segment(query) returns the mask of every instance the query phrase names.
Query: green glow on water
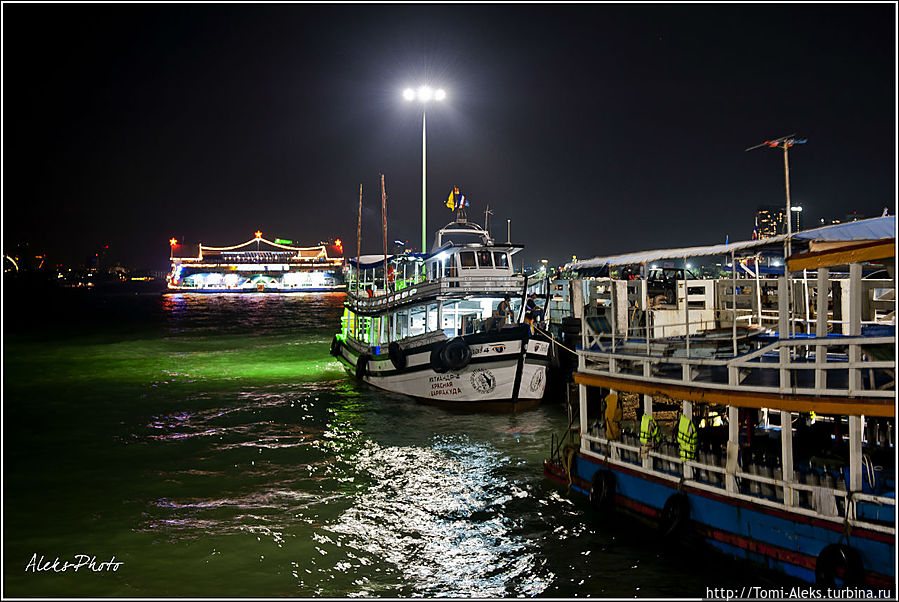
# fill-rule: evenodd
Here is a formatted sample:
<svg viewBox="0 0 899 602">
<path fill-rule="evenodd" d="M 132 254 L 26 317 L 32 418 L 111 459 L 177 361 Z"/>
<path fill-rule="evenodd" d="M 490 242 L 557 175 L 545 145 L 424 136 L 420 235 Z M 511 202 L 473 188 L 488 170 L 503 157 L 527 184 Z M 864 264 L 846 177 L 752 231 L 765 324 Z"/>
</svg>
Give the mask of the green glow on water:
<svg viewBox="0 0 899 602">
<path fill-rule="evenodd" d="M 299 343 L 285 339 L 277 340 L 248 337 L 221 337 L 214 340 L 198 341 L 179 341 L 174 339 L 109 342 L 77 342 L 49 347 L 33 344 L 17 346 L 16 353 L 7 355 L 5 364 L 9 373 L 29 375 L 27 381 L 9 379 L 9 385 L 15 388 L 19 384 L 31 386 L 42 382 L 56 385 L 109 383 L 158 385 L 195 384 L 205 385 L 217 381 L 249 381 L 257 384 L 295 382 L 308 382 L 338 378 L 344 373 L 339 363 L 327 354 L 327 340 Z"/>
</svg>

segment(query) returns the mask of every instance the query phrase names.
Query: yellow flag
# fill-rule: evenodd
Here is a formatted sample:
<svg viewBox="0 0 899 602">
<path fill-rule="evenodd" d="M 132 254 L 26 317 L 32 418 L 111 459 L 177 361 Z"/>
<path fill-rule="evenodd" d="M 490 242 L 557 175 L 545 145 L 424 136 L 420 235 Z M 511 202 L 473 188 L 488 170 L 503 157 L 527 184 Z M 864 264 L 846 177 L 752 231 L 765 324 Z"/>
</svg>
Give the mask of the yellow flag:
<svg viewBox="0 0 899 602">
<path fill-rule="evenodd" d="M 455 189 L 453 189 L 450 193 L 448 199 L 446 203 L 446 206 L 452 211 L 456 210 L 455 209 Z"/>
</svg>

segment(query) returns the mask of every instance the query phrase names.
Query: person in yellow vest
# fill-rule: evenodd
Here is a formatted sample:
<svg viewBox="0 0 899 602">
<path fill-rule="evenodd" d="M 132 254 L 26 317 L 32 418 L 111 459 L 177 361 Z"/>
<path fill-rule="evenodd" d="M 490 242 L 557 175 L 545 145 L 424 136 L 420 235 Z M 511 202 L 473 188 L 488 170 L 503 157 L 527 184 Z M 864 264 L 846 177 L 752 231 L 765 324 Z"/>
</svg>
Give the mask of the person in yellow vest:
<svg viewBox="0 0 899 602">
<path fill-rule="evenodd" d="M 620 424 L 623 417 L 623 413 L 618 394 L 613 391 L 608 394 L 605 398 L 606 407 L 605 412 L 606 438 L 609 440 L 619 440 L 621 433 L 621 429 Z"/>
<path fill-rule="evenodd" d="M 661 442 L 661 434 L 658 424 L 651 415 L 644 413 L 641 420 L 640 437 L 640 444 L 654 447 Z"/>
<path fill-rule="evenodd" d="M 696 460 L 697 436 L 695 427 L 691 419 L 682 414 L 679 420 L 677 438 L 679 446 L 681 460 L 685 462 L 689 460 Z"/>
</svg>

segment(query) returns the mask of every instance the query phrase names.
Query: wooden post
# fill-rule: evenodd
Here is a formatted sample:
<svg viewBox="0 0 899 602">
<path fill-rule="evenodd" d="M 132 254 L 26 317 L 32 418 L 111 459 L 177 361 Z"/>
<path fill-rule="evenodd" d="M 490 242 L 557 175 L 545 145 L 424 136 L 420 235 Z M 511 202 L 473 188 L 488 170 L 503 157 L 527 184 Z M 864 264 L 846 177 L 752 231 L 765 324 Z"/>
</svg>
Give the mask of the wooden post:
<svg viewBox="0 0 899 602">
<path fill-rule="evenodd" d="M 816 316 L 816 338 L 826 338 L 828 333 L 828 291 L 829 287 L 828 276 L 828 269 L 823 267 L 817 269 L 816 296 L 817 303 Z M 826 372 L 823 368 L 826 363 L 827 347 L 818 345 L 815 350 L 815 361 L 816 365 L 815 378 L 815 387 L 819 392 L 826 388 Z"/>
<path fill-rule="evenodd" d="M 580 435 L 588 434 L 587 415 L 587 387 L 583 384 L 578 384 L 579 400 Z M 589 449 L 589 444 L 584 437 L 581 437 L 581 450 L 585 451 Z"/>
<path fill-rule="evenodd" d="M 787 272 L 785 275 L 778 278 L 778 339 L 785 340 L 789 339 L 789 321 L 788 290 L 789 289 Z M 790 375 L 787 365 L 790 360 L 790 350 L 788 346 L 782 345 L 779 350 L 780 376 L 780 388 L 782 393 L 790 388 Z"/>
<path fill-rule="evenodd" d="M 729 461 L 728 454 L 730 449 L 738 449 L 739 445 L 739 408 L 734 406 L 728 406 L 727 410 L 728 414 L 728 449 L 725 456 Z M 733 493 L 737 492 L 737 488 L 735 474 L 730 472 L 726 472 L 725 485 L 728 492 Z M 726 466 L 730 463 L 726 459 Z"/>
<path fill-rule="evenodd" d="M 849 315 L 843 317 L 848 320 L 849 330 L 849 336 L 861 336 L 861 328 L 862 272 L 861 263 L 850 263 L 849 268 Z M 861 389 L 861 369 L 853 366 L 861 361 L 861 347 L 857 344 L 850 344 L 849 349 L 849 394 L 852 395 Z"/>
<path fill-rule="evenodd" d="M 862 491 L 862 416 L 849 416 L 850 463 L 849 468 L 850 474 L 849 491 Z"/>
<path fill-rule="evenodd" d="M 781 429 L 781 451 L 782 477 L 784 481 L 784 504 L 788 506 L 795 505 L 794 493 L 791 484 L 793 479 L 792 426 L 792 414 L 788 411 L 780 411 Z"/>
<path fill-rule="evenodd" d="M 736 281 L 736 274 L 735 251 L 732 250 L 731 255 L 732 279 L 732 299 L 733 321 L 732 331 L 733 345 L 733 355 L 735 359 L 738 351 L 737 338 L 737 304 Z"/>
</svg>

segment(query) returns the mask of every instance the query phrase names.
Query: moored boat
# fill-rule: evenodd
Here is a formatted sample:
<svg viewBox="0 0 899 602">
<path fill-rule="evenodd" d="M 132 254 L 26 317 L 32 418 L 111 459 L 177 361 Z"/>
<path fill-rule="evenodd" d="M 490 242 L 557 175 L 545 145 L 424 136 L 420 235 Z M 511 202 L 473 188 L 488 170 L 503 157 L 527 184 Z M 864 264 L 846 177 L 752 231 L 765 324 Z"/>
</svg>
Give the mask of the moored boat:
<svg viewBox="0 0 899 602">
<path fill-rule="evenodd" d="M 516 244 L 495 242 L 486 230 L 458 213 L 455 220 L 438 231 L 431 252 L 424 254 L 407 253 L 388 256 L 363 256 L 348 260 L 349 283 L 341 331 L 333 338 L 331 352 L 344 363 L 348 371 L 369 384 L 427 402 L 462 408 L 484 410 L 517 410 L 538 405 L 544 393 L 551 343 L 523 321 L 527 278 L 513 272 L 512 256 L 524 247 Z"/>
<path fill-rule="evenodd" d="M 823 587 L 868 586 L 895 595 L 895 328 L 894 216 L 794 233 L 784 275 L 766 281 L 755 276 L 702 280 L 680 280 L 674 306 L 652 307 L 645 276 L 652 261 L 727 255 L 733 268 L 740 259 L 782 252 L 786 236 L 726 245 L 654 251 L 588 260 L 569 269 L 637 265 L 645 277 L 627 282 L 603 278 L 577 282 L 582 333 L 575 378 L 580 392 L 577 436 L 553 444 L 553 456 L 544 463 L 544 475 L 586 496 L 604 514 L 620 510 L 657 524 L 660 538 L 702 542 L 720 551 Z M 881 263 L 888 271 L 884 277 L 864 278 L 864 267 Z"/>
</svg>

